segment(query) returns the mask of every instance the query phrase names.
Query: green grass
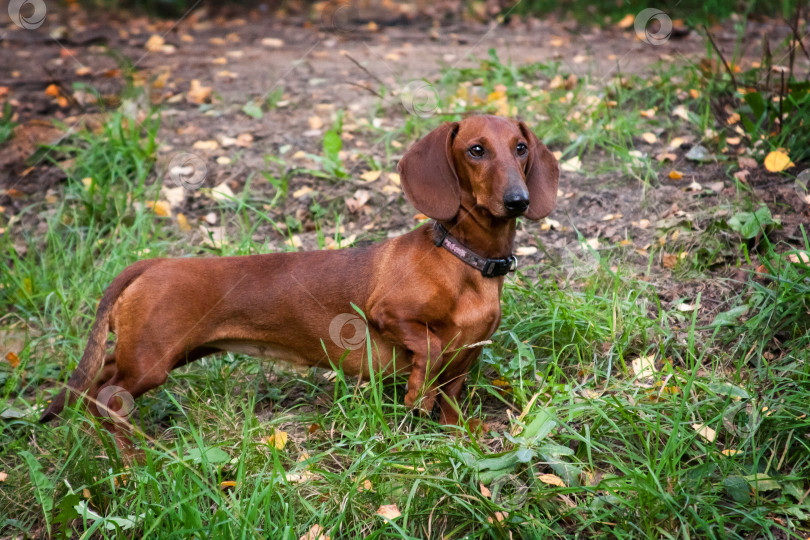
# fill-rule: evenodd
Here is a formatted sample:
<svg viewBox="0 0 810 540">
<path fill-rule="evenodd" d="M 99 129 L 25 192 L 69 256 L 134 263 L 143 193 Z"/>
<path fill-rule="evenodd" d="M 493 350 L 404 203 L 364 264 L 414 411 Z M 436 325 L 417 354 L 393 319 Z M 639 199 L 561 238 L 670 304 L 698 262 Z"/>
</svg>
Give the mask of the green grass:
<svg viewBox="0 0 810 540">
<path fill-rule="evenodd" d="M 12 120 L 13 116 L 11 104 L 6 102 L 0 115 L 0 145 L 11 137 L 15 124 Z"/>
<path fill-rule="evenodd" d="M 548 0 L 525 0 L 515 6 L 514 11 L 520 14 L 531 14 L 537 16 L 555 13 L 576 18 L 583 24 L 607 24 L 614 23 L 628 14 L 635 15 L 646 8 L 653 7 L 649 3 L 636 0 L 624 0 L 620 2 L 609 0 L 588 1 L 580 0 L 570 0 L 563 2 Z M 661 4 L 660 8 L 666 12 L 672 19 L 681 18 L 692 24 L 713 24 L 741 13 L 751 13 L 757 15 L 775 15 L 773 2 L 762 0 L 750 0 L 743 2 L 728 0 L 683 0 L 674 4 Z M 787 1 L 779 3 L 776 13 L 789 18 L 795 10 L 796 2 Z"/>
<path fill-rule="evenodd" d="M 219 249 L 203 247 L 179 230 L 173 218 L 157 216 L 147 205 L 160 197 L 155 169 L 159 110 L 140 125 L 114 112 L 101 133 L 80 132 L 50 153 L 55 163 L 73 163 L 57 202 L 32 199 L 17 223 L 2 223 L 0 279 L 1 331 L 22 342 L 19 367 L 0 363 L 0 470 L 9 475 L 0 485 L 0 536 L 299 538 L 317 524 L 332 538 L 806 538 L 810 533 L 810 458 L 809 265 L 787 258 L 810 247 L 771 245 L 771 229 L 746 190 L 717 218 L 687 241 L 698 259 L 682 261 L 670 281 L 660 282 L 653 265 L 639 265 L 622 246 L 551 254 L 552 262 L 524 269 L 503 289 L 503 323 L 471 376 L 464 401 L 469 417 L 488 420 L 491 430 L 480 434 L 465 425 L 453 431 L 408 411 L 402 403 L 404 381 L 372 379 L 366 383 L 316 370 L 300 373 L 253 359 L 220 354 L 173 372 L 167 384 L 136 401 L 137 444 L 145 463 L 127 466 L 104 428 L 70 407 L 62 421 L 42 426 L 34 423 L 56 380 L 63 381 L 79 359 L 98 299 L 115 274 L 142 256 L 264 253 L 263 230 L 300 234 L 303 223 L 289 215 L 283 229 L 270 212 L 285 199 L 296 174 L 333 185 L 357 174 L 337 155 L 345 119 L 341 117 L 325 140 L 315 169 L 305 170 L 272 156 L 234 200 L 201 202 L 225 225 L 230 242 Z M 675 68 L 651 79 L 622 75 L 601 81 L 581 76 L 567 88 L 546 88 L 558 74 L 564 82 L 571 74 L 558 64 L 509 65 L 492 54 L 473 69 L 449 70 L 435 83 L 442 115 L 425 119 L 411 115 L 396 129 L 376 128 L 370 121 L 353 132 L 384 148 L 363 165 L 390 168 L 391 156 L 443 119 L 500 106 L 490 95 L 503 83 L 507 99 L 565 159 L 581 155 L 586 166 L 620 175 L 620 183 L 650 187 L 659 167 L 647 156 L 643 167 L 627 169 L 645 131 L 655 131 L 662 141 L 713 126 L 711 81 L 701 82 L 693 68 Z M 689 299 L 697 309 L 683 312 L 661 298 L 680 279 L 720 280 L 713 272 L 716 251 L 723 251 L 724 268 L 762 263 L 766 271 L 739 284 L 715 321 L 700 319 L 701 296 Z M 344 206 L 314 194 L 310 207 L 321 246 L 327 233 L 339 239 Z M 669 114 L 690 87 L 709 95 L 687 102 L 690 121 L 680 121 Z M 376 514 L 382 505 L 396 505 L 402 515 L 390 521 Z M 477 104 L 458 95 L 466 80 L 483 100 Z M 25 228 L 25 217 L 45 214 L 47 228 Z M 681 244 L 651 247 L 650 262 L 660 250 L 681 251 Z M 290 436 L 281 450 L 267 442 L 284 432 Z M 641 109 L 659 108 L 652 117 L 640 117 Z"/>
</svg>

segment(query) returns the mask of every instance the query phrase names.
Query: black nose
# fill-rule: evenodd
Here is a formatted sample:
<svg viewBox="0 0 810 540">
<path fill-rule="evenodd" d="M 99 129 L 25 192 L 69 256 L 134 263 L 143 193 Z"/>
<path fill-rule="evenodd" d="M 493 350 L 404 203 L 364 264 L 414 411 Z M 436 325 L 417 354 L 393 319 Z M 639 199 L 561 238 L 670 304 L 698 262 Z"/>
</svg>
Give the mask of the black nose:
<svg viewBox="0 0 810 540">
<path fill-rule="evenodd" d="M 503 200 L 505 208 L 511 213 L 516 214 L 524 212 L 528 208 L 529 204 L 528 194 L 522 190 L 517 190 L 513 191 L 510 191 L 505 194 Z"/>
</svg>

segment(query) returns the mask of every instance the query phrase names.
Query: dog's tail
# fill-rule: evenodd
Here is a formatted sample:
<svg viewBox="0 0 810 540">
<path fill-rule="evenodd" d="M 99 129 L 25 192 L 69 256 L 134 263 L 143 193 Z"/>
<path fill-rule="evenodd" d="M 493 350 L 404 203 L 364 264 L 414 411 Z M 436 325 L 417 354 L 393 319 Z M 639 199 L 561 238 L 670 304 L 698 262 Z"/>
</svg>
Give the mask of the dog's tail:
<svg viewBox="0 0 810 540">
<path fill-rule="evenodd" d="M 112 309 L 121 293 L 146 270 L 155 263 L 158 259 L 139 261 L 129 266 L 117 276 L 106 290 L 100 302 L 96 313 L 96 317 L 90 332 L 87 344 L 79 364 L 69 379 L 66 387 L 51 402 L 38 421 L 42 424 L 53 419 L 65 408 L 67 392 L 71 392 L 70 401 L 74 399 L 89 388 L 99 371 L 106 355 L 107 339 L 110 327 L 109 320 Z"/>
</svg>

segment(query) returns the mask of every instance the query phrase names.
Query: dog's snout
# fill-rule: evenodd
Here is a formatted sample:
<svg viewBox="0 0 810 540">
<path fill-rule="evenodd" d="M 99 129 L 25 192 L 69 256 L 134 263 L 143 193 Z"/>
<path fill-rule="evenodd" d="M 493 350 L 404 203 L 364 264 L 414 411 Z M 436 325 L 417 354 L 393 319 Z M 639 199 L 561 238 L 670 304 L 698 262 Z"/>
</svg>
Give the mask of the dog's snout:
<svg viewBox="0 0 810 540">
<path fill-rule="evenodd" d="M 503 199 L 504 207 L 511 213 L 517 214 L 525 211 L 529 205 L 529 201 L 528 192 L 524 189 L 509 190 L 505 195 Z"/>
</svg>

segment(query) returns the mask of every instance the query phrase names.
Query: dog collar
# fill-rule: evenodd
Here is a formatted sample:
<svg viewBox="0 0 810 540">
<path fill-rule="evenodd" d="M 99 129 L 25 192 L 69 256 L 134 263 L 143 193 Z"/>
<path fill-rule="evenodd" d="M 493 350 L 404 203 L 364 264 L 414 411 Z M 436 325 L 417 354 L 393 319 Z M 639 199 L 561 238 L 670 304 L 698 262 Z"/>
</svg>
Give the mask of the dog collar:
<svg viewBox="0 0 810 540">
<path fill-rule="evenodd" d="M 443 247 L 452 254 L 470 266 L 480 271 L 484 277 L 500 277 L 516 270 L 517 264 L 517 260 L 514 255 L 504 258 L 489 258 L 481 257 L 466 246 L 453 237 L 445 227 L 438 222 L 434 222 L 434 231 L 435 235 L 434 244 L 439 247 Z"/>
</svg>

